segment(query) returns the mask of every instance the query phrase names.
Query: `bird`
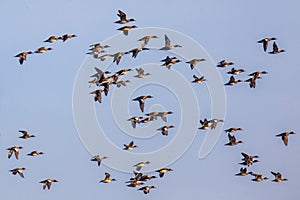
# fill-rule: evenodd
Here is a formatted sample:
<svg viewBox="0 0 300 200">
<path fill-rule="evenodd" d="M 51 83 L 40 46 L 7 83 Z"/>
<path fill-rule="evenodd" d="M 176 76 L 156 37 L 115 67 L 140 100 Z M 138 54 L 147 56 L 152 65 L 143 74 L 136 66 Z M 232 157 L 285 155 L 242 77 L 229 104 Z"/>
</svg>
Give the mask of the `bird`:
<svg viewBox="0 0 300 200">
<path fill-rule="evenodd" d="M 254 158 L 258 158 L 260 157 L 256 155 L 252 156 L 247 154 L 243 152 L 241 152 L 241 154 L 243 157 L 242 161 L 243 159 L 245 161 L 249 160 L 253 161 Z"/>
<path fill-rule="evenodd" d="M 225 60 L 220 61 L 217 65 L 217 67 L 219 67 L 224 68 L 234 64 L 234 62 L 228 62 Z"/>
<path fill-rule="evenodd" d="M 34 135 L 29 135 L 27 131 L 23 130 L 19 130 L 19 132 L 23 134 L 23 135 L 18 138 L 24 139 L 28 139 L 33 137 L 37 137 Z"/>
<path fill-rule="evenodd" d="M 97 102 L 102 103 L 102 92 L 104 92 L 104 90 L 96 90 L 92 92 L 90 92 L 90 94 L 94 94 L 94 101 L 99 101 Z"/>
<path fill-rule="evenodd" d="M 105 159 L 109 158 L 105 156 L 101 157 L 98 155 L 95 156 L 94 155 L 91 159 L 91 161 L 93 161 L 97 162 L 97 165 L 100 166 L 102 161 Z"/>
<path fill-rule="evenodd" d="M 115 81 L 108 81 L 110 82 L 105 82 L 100 85 L 101 86 L 105 87 L 104 88 L 103 90 L 105 95 L 106 96 L 107 96 L 110 88 L 110 85 L 115 84 Z"/>
<path fill-rule="evenodd" d="M 241 141 L 236 141 L 236 140 L 235 136 L 228 133 L 229 142 L 226 144 L 224 145 L 230 146 L 234 146 L 240 143 L 244 143 Z"/>
<path fill-rule="evenodd" d="M 118 11 L 117 17 L 118 15 L 120 19 L 120 20 L 113 22 L 116 23 L 121 24 L 125 24 L 133 21 L 137 21 L 135 19 L 131 18 L 132 19 L 128 19 L 127 20 L 126 15 L 123 11 L 119 10 Z"/>
<path fill-rule="evenodd" d="M 269 37 L 262 39 L 256 42 L 258 43 L 262 43 L 263 44 L 263 48 L 264 52 L 266 52 L 268 45 L 269 42 L 273 40 L 274 40 L 278 39 L 274 37 Z"/>
<path fill-rule="evenodd" d="M 41 152 L 34 150 L 36 151 L 33 151 L 27 154 L 29 156 L 37 156 L 45 154 L 43 153 L 45 152 Z"/>
<path fill-rule="evenodd" d="M 74 34 L 72 35 L 64 34 L 66 35 L 64 35 L 61 37 L 64 43 L 67 39 L 68 40 L 71 39 L 75 37 L 79 37 L 78 36 Z"/>
<path fill-rule="evenodd" d="M 42 181 L 39 182 L 43 184 L 43 190 L 47 189 L 45 188 L 47 187 L 49 191 L 51 187 L 51 184 L 55 182 L 59 182 L 59 180 L 53 179 L 46 179 Z"/>
<path fill-rule="evenodd" d="M 176 57 L 171 58 L 168 56 L 164 59 L 160 61 L 165 62 L 160 66 L 165 66 L 169 69 L 171 69 L 172 66 L 182 61 L 178 59 L 176 59 Z"/>
<path fill-rule="evenodd" d="M 127 36 L 130 30 L 134 28 L 139 28 L 135 25 L 131 26 L 125 26 L 118 29 L 116 29 L 122 31 L 125 36 Z"/>
<path fill-rule="evenodd" d="M 161 178 L 165 175 L 164 174 L 168 172 L 173 171 L 171 168 L 162 168 L 158 170 L 155 171 L 159 173 L 159 177 Z"/>
<path fill-rule="evenodd" d="M 132 141 L 127 145 L 128 144 L 123 144 L 124 146 L 123 150 L 132 150 L 136 148 L 138 148 L 138 146 L 136 145 L 134 145 L 134 141 Z"/>
<path fill-rule="evenodd" d="M 139 190 L 141 190 L 145 193 L 143 194 L 148 194 L 150 191 L 150 189 L 155 188 L 157 187 L 153 185 L 151 186 L 145 186 L 138 189 Z"/>
<path fill-rule="evenodd" d="M 139 180 L 145 182 L 152 180 L 150 179 L 158 178 L 156 176 L 142 175 Z"/>
<path fill-rule="evenodd" d="M 210 126 L 211 129 L 215 129 L 218 123 L 223 122 L 225 121 L 221 119 L 214 119 L 207 121 L 212 124 Z"/>
<path fill-rule="evenodd" d="M 182 46 L 177 44 L 175 45 L 171 45 L 171 42 L 167 35 L 165 33 L 164 37 L 165 35 L 165 46 L 159 49 L 160 50 L 171 50 L 178 47 L 182 47 Z"/>
<path fill-rule="evenodd" d="M 152 35 L 148 36 L 144 36 L 144 37 L 139 39 L 138 41 L 142 42 L 141 43 L 141 47 L 145 47 L 148 43 L 150 40 L 150 39 L 154 38 L 158 38 L 159 37 L 155 35 Z"/>
<path fill-rule="evenodd" d="M 134 58 L 138 57 L 137 56 L 141 51 L 150 50 L 149 48 L 141 47 L 140 48 L 136 48 L 129 51 L 129 53 L 132 53 L 132 57 Z"/>
<path fill-rule="evenodd" d="M 134 116 L 136 117 L 132 117 L 126 121 L 131 121 L 131 124 L 133 128 L 136 128 L 136 124 L 139 124 L 141 119 L 143 119 L 143 117 L 139 116 Z"/>
<path fill-rule="evenodd" d="M 173 114 L 173 112 L 172 111 L 168 111 L 166 112 L 160 112 L 159 111 L 158 116 L 162 118 L 161 119 L 165 122 L 167 122 L 167 117 L 169 114 Z"/>
<path fill-rule="evenodd" d="M 206 81 L 207 80 L 203 77 L 205 76 L 201 76 L 200 78 L 195 75 L 193 75 L 194 81 L 193 79 L 192 83 L 202 83 Z"/>
<path fill-rule="evenodd" d="M 99 182 L 104 183 L 110 183 L 114 181 L 116 181 L 116 179 L 112 178 L 111 180 L 110 175 L 107 171 L 105 174 L 105 178 L 104 179 L 99 181 Z"/>
<path fill-rule="evenodd" d="M 256 88 L 256 80 L 261 79 L 261 77 L 257 77 L 257 78 L 254 76 L 246 80 L 245 81 L 245 82 L 249 82 L 250 89 L 251 88 Z"/>
<path fill-rule="evenodd" d="M 256 79 L 262 78 L 260 77 L 264 74 L 268 74 L 268 72 L 266 71 L 256 71 L 254 72 L 249 74 L 248 76 L 251 76 L 255 78 Z"/>
<path fill-rule="evenodd" d="M 209 121 L 205 118 L 204 120 L 200 120 L 200 124 L 203 125 L 199 128 L 197 129 L 207 130 L 211 128 L 210 124 L 209 126 Z"/>
<path fill-rule="evenodd" d="M 119 64 L 122 57 L 123 56 L 126 54 L 130 53 L 128 52 L 119 52 L 114 54 L 113 53 L 114 60 L 113 58 L 113 62 L 116 62 L 117 66 Z"/>
<path fill-rule="evenodd" d="M 259 162 L 259 160 L 255 160 L 247 158 L 248 159 L 246 159 L 242 162 L 238 164 L 240 164 L 248 167 L 254 164 L 255 163 Z"/>
<path fill-rule="evenodd" d="M 135 168 L 136 166 L 136 170 L 139 171 L 141 170 L 141 168 L 151 163 L 149 162 L 151 161 L 144 161 L 146 162 L 141 162 L 134 165 Z"/>
<path fill-rule="evenodd" d="M 240 172 L 234 175 L 239 176 L 246 176 L 250 174 L 252 174 L 252 172 L 248 172 L 246 167 L 244 168 L 240 168 Z"/>
<path fill-rule="evenodd" d="M 231 70 L 226 73 L 228 74 L 237 75 L 241 73 L 245 72 L 245 69 L 239 69 L 231 68 Z"/>
<path fill-rule="evenodd" d="M 62 37 L 52 36 L 51 36 L 46 40 L 42 42 L 44 42 L 53 43 L 59 40 L 62 40 Z"/>
<path fill-rule="evenodd" d="M 153 96 L 149 95 L 143 95 L 145 96 L 140 96 L 133 99 L 132 101 L 138 101 L 139 102 L 139 106 L 141 111 L 144 112 L 145 102 L 145 100 L 149 98 L 153 98 Z"/>
<path fill-rule="evenodd" d="M 24 51 L 26 52 L 22 52 L 18 54 L 15 56 L 13 57 L 18 57 L 19 59 L 19 63 L 22 65 L 25 60 L 27 59 L 27 55 L 32 54 L 34 53 L 30 51 Z"/>
<path fill-rule="evenodd" d="M 13 175 L 19 174 L 20 176 L 20 177 L 24 178 L 23 171 L 24 170 L 26 170 L 26 168 L 15 168 L 11 170 L 8 171 L 12 172 Z"/>
<path fill-rule="evenodd" d="M 21 146 L 15 146 L 13 147 L 7 148 L 8 152 L 9 150 L 8 155 L 8 159 L 10 159 L 13 153 L 14 154 L 15 154 L 16 159 L 18 160 L 19 158 L 19 150 L 24 148 Z"/>
<path fill-rule="evenodd" d="M 279 182 L 288 181 L 288 179 L 284 178 L 283 179 L 281 173 L 277 172 L 275 172 L 271 171 L 271 173 L 275 176 L 274 180 L 271 181 L 275 182 Z"/>
<path fill-rule="evenodd" d="M 138 74 L 133 77 L 142 78 L 143 78 L 150 75 L 150 73 L 146 73 L 145 74 L 144 69 L 140 68 L 136 68 L 136 70 Z"/>
<path fill-rule="evenodd" d="M 232 133 L 237 131 L 241 131 L 244 129 L 240 128 L 230 128 L 225 130 L 224 129 L 225 133 Z"/>
<path fill-rule="evenodd" d="M 122 86 L 127 86 L 127 82 L 128 83 L 132 82 L 129 80 L 120 80 L 122 81 L 118 81 L 115 83 L 118 88 Z"/>
<path fill-rule="evenodd" d="M 275 136 L 277 137 L 281 137 L 282 140 L 286 147 L 288 144 L 288 139 L 289 135 L 293 134 L 297 134 L 295 132 L 291 131 L 292 132 L 287 132 L 281 133 Z"/>
<path fill-rule="evenodd" d="M 202 59 L 199 58 L 195 58 L 197 59 L 192 59 L 192 60 L 185 62 L 191 65 L 190 66 L 191 70 L 195 69 L 194 68 L 199 62 L 206 61 L 206 59 L 200 58 Z"/>
<path fill-rule="evenodd" d="M 168 130 L 171 128 L 175 128 L 175 126 L 171 125 L 167 126 L 164 126 L 160 128 L 157 129 L 157 131 L 161 131 L 162 135 L 168 136 Z"/>
<path fill-rule="evenodd" d="M 276 42 L 273 42 L 273 50 L 267 53 L 272 54 L 277 54 L 285 52 L 285 50 L 281 49 L 280 51 Z"/>
<path fill-rule="evenodd" d="M 44 53 L 48 51 L 53 50 L 51 47 L 46 48 L 48 47 L 41 47 L 37 49 L 34 53 Z"/>
<path fill-rule="evenodd" d="M 233 77 L 235 76 L 231 76 L 229 81 L 223 85 L 233 86 L 240 82 L 242 82 L 242 80 L 237 80 Z"/>
<path fill-rule="evenodd" d="M 257 174 L 253 173 L 250 175 L 255 176 L 255 178 L 251 180 L 257 182 L 261 182 L 268 179 L 268 177 L 264 177 L 260 174 Z"/>
<path fill-rule="evenodd" d="M 101 83 L 108 80 L 107 79 L 105 76 L 106 74 L 110 74 L 112 72 L 108 71 L 103 71 L 100 69 L 96 67 L 95 68 L 95 69 L 97 73 L 92 75 L 92 76 L 89 77 L 97 77 L 99 79 L 98 82 Z"/>
</svg>

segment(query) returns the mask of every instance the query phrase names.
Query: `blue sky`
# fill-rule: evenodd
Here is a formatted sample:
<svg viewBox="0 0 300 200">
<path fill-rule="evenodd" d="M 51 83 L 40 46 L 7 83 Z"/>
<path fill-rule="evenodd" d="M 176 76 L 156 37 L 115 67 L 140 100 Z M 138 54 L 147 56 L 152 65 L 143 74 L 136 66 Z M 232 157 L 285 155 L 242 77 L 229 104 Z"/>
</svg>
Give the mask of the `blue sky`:
<svg viewBox="0 0 300 200">
<path fill-rule="evenodd" d="M 296 199 L 300 197 L 298 186 L 300 162 L 297 158 L 300 151 L 298 134 L 291 136 L 289 146 L 285 147 L 280 139 L 274 136 L 279 133 L 292 130 L 299 134 L 299 104 L 300 94 L 297 88 L 299 70 L 297 66 L 298 49 L 300 44 L 299 11 L 300 2 L 295 0 L 287 2 L 262 1 L 154 1 L 146 3 L 139 1 L 117 1 L 113 4 L 108 2 L 71 0 L 63 1 L 51 1 L 51 4 L 34 0 L 25 0 L 17 2 L 0 2 L 2 27 L 1 36 L 1 57 L 2 63 L 0 85 L 1 128 L 0 132 L 1 162 L 0 170 L 2 186 L 0 191 L 3 198 L 10 199 L 61 199 L 106 198 L 157 199 L 170 198 L 171 192 L 173 199 L 191 198 L 220 199 Z M 89 160 L 91 156 L 80 140 L 73 121 L 72 102 L 73 85 L 79 68 L 86 58 L 86 52 L 89 44 L 103 41 L 118 33 L 118 25 L 114 24 L 118 8 L 125 11 L 131 17 L 135 17 L 138 27 L 159 27 L 173 29 L 189 36 L 202 45 L 215 62 L 225 59 L 234 61 L 237 67 L 245 68 L 248 73 L 258 70 L 265 70 L 270 73 L 259 81 L 256 89 L 250 89 L 246 83 L 233 87 L 226 87 L 227 110 L 224 128 L 238 126 L 245 130 L 235 135 L 245 143 L 235 147 L 224 147 L 228 137 L 223 133 L 211 153 L 202 160 L 198 160 L 199 147 L 205 137 L 205 132 L 198 131 L 193 143 L 180 159 L 169 166 L 175 170 L 162 179 L 151 181 L 158 187 L 146 196 L 134 189 L 127 188 L 124 183 L 131 175 L 111 169 L 104 165 L 99 168 Z M 280 172 L 290 181 L 279 184 L 268 181 L 261 183 L 252 182 L 250 177 L 234 177 L 239 170 L 242 151 L 247 153 L 260 155 L 260 163 L 250 167 L 252 171 L 262 173 L 272 179 L 271 170 Z M 268 36 L 277 36 L 279 47 L 288 50 L 283 55 L 266 55 L 256 41 Z M 17 53 L 28 50 L 34 50 L 43 45 L 52 46 L 54 50 L 43 55 L 31 55 L 22 67 L 14 57 Z M 206 95 L 197 94 L 200 100 L 201 118 L 210 117 L 210 101 L 206 87 L 202 85 L 194 89 L 203 91 Z M 59 42 L 49 45 L 41 42 L 52 35 L 62 35 L 68 33 L 79 37 L 63 43 Z M 6 148 L 15 145 L 21 145 L 25 148 L 21 153 L 20 160 L 8 159 Z M 44 191 L 38 182 L 47 178 L 56 178 L 60 180 L 50 191 Z M 111 131 L 115 134 L 108 137 L 119 146 L 132 140 L 114 132 L 117 128 L 112 124 Z M 107 170 L 119 181 L 111 184 L 98 184 Z M 25 179 L 9 174 L 8 170 L 23 166 L 29 169 L 24 172 Z M 38 137 L 25 141 L 18 138 L 20 129 L 28 130 Z M 35 149 L 45 151 L 45 155 L 35 158 L 28 158 L 25 154 Z M 226 73 L 227 69 L 218 70 L 225 83 L 230 78 Z M 96 105 L 97 115 L 101 120 L 101 105 Z M 181 119 L 175 116 L 170 122 L 179 123 Z M 157 138 L 156 145 L 160 146 L 162 141 Z M 159 60 L 164 55 L 159 53 Z"/>
</svg>

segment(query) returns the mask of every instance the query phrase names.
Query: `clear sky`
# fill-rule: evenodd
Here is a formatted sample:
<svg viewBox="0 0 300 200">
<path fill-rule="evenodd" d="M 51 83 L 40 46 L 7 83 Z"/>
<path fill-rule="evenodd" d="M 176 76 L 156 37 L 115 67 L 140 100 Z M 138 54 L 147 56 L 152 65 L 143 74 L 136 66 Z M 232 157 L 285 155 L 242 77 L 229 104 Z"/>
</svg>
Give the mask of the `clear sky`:
<svg viewBox="0 0 300 200">
<path fill-rule="evenodd" d="M 300 41 L 299 16 L 300 1 L 296 0 L 286 2 L 280 1 L 189 1 L 126 1 L 103 2 L 92 0 L 73 0 L 44 2 L 33 0 L 0 2 L 1 32 L 1 50 L 0 106 L 1 110 L 0 149 L 1 199 L 90 199 L 95 198 L 130 199 L 183 199 L 300 199 L 299 182 L 300 176 L 298 172 L 300 165 L 299 156 L 299 107 L 300 94 L 297 88 L 299 72 L 297 59 Z M 246 83 L 232 87 L 226 87 L 226 116 L 223 128 L 241 127 L 245 130 L 235 135 L 245 143 L 232 147 L 224 147 L 228 137 L 223 133 L 210 154 L 203 159 L 198 159 L 199 150 L 207 132 L 198 130 L 191 147 L 175 162 L 168 166 L 174 170 L 161 179 L 152 180 L 148 183 L 158 186 L 146 196 L 132 188 L 127 188 L 124 182 L 132 175 L 104 166 L 99 167 L 90 161 L 91 155 L 80 140 L 73 120 L 72 99 L 73 88 L 77 73 L 87 57 L 86 53 L 89 45 L 96 42 L 101 42 L 120 32 L 115 30 L 121 26 L 114 24 L 118 8 L 125 11 L 129 17 L 135 17 L 137 27 L 160 27 L 178 31 L 194 39 L 203 47 L 214 62 L 225 59 L 236 62 L 235 68 L 245 68 L 247 72 L 237 77 L 244 79 L 248 73 L 258 70 L 265 70 L 270 73 L 257 82 L 257 89 L 250 89 Z M 250 177 L 234 177 L 240 168 L 241 152 L 260 155 L 260 162 L 250 167 L 251 171 L 260 173 L 273 179 L 270 171 L 278 171 L 290 181 L 283 183 L 274 183 L 269 180 L 261 183 L 252 182 Z M 96 104 L 95 108 L 99 123 L 103 125 L 112 143 L 119 147 L 133 139 L 121 131 L 115 123 L 106 123 L 105 115 L 110 111 L 109 95 L 101 106 Z M 209 94 L 205 85 L 192 85 L 199 101 L 201 118 L 210 117 L 211 112 Z M 279 47 L 288 52 L 278 55 L 269 55 L 263 52 L 258 40 L 270 36 L 276 36 Z M 177 125 L 175 129 L 168 137 L 163 137 L 159 133 L 153 137 L 153 146 L 149 145 L 143 150 L 136 150 L 141 153 L 158 149 L 177 137 Z M 51 46 L 54 50 L 41 55 L 29 55 L 22 67 L 14 56 L 22 51 L 35 50 L 42 46 Z M 67 33 L 79 36 L 64 43 L 47 44 L 42 42 L 52 35 L 62 35 Z M 142 64 L 148 52 L 142 52 L 140 57 L 134 63 L 128 56 L 119 67 L 132 68 Z M 23 145 L 19 161 L 12 158 L 8 160 L 6 148 L 15 145 Z M 47 178 L 55 178 L 61 180 L 49 191 L 43 191 L 39 181 Z M 166 109 L 175 110 L 176 100 L 166 100 L 163 96 L 160 100 L 150 102 L 149 107 L 161 103 Z M 298 134 L 290 136 L 288 148 L 275 135 L 286 131 L 294 131 Z M 14 167 L 27 167 L 24 180 L 7 172 Z M 27 130 L 38 137 L 25 141 L 18 138 L 20 129 Z M 117 182 L 109 184 L 99 184 L 105 172 L 110 172 Z M 33 158 L 25 156 L 34 149 L 44 151 L 45 155 Z M 228 81 L 227 69 L 218 69 L 224 83 Z M 139 114 L 137 105 L 129 100 L 131 114 Z M 170 119 L 170 123 L 179 124 L 182 120 L 175 114 Z M 156 97 L 160 95 L 155 85 L 148 88 Z M 158 52 L 151 57 L 158 56 L 157 60 L 163 59 L 168 54 Z M 137 89 L 131 98 L 147 92 Z M 147 140 L 136 140 L 141 144 L 147 144 Z M 187 76 L 193 74 L 187 66 Z M 114 72 L 118 69 L 115 65 Z"/>
</svg>

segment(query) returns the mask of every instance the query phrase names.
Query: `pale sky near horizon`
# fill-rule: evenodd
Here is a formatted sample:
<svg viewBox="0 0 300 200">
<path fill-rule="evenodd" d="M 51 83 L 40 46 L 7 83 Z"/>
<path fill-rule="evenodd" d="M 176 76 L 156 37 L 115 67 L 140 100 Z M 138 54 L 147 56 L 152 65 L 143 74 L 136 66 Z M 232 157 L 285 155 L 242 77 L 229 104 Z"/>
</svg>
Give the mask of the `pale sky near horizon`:
<svg viewBox="0 0 300 200">
<path fill-rule="evenodd" d="M 0 40 L 2 45 L 1 52 L 0 106 L 1 110 L 0 149 L 1 199 L 90 199 L 94 198 L 125 199 L 186 199 L 300 199 L 300 194 L 298 181 L 300 177 L 298 170 L 300 166 L 299 153 L 299 107 L 300 94 L 297 88 L 299 72 L 297 57 L 300 42 L 299 13 L 300 2 L 296 0 L 286 2 L 278 1 L 208 1 L 153 1 L 147 3 L 139 1 L 117 1 L 113 4 L 108 2 L 72 0 L 44 2 L 33 0 L 24 0 L 17 2 L 0 2 L 2 28 Z M 120 25 L 115 24 L 118 9 L 125 11 L 129 17 L 135 18 L 137 27 L 159 27 L 174 30 L 189 36 L 204 48 L 215 63 L 224 59 L 235 62 L 235 68 L 245 68 L 247 73 L 236 76 L 244 80 L 248 74 L 257 70 L 265 70 L 270 72 L 257 82 L 257 88 L 251 90 L 245 82 L 233 87 L 226 87 L 226 116 L 223 128 L 241 127 L 245 130 L 234 135 L 245 143 L 232 147 L 223 146 L 229 141 L 223 132 L 216 145 L 206 158 L 198 160 L 199 148 L 205 137 L 206 132 L 199 130 L 190 148 L 175 162 L 168 166 L 174 170 L 161 179 L 151 180 L 148 184 L 158 186 L 147 195 L 135 189 L 126 187 L 125 183 L 132 175 L 112 169 L 104 165 L 100 167 L 90 161 L 91 156 L 80 140 L 73 120 L 72 97 L 74 82 L 78 71 L 87 57 L 86 52 L 90 44 L 104 41 L 120 32 L 116 30 Z M 261 183 L 251 182 L 252 177 L 234 177 L 240 170 L 241 152 L 260 155 L 260 162 L 250 167 L 251 171 L 263 174 L 271 179 Z M 201 118 L 210 117 L 211 108 L 208 91 L 205 85 L 192 85 L 199 100 Z M 280 48 L 287 50 L 284 54 L 270 55 L 262 51 L 262 45 L 255 43 L 260 39 L 274 35 Z M 110 140 L 119 147 L 133 139 L 122 133 L 114 123 L 105 124 L 106 129 L 111 128 Z M 30 55 L 22 66 L 14 56 L 23 51 L 34 50 L 42 46 L 51 46 L 54 50 L 41 55 Z M 177 126 L 168 137 L 162 137 L 159 132 L 154 138 L 154 144 L 147 150 L 155 150 L 176 137 Z M 64 43 L 60 41 L 52 44 L 43 43 L 50 35 L 62 35 L 67 33 L 79 36 Z M 7 159 L 7 147 L 21 145 L 25 148 L 21 151 L 19 160 Z M 135 68 L 137 63 L 142 63 L 142 58 L 147 59 L 147 52 L 142 52 L 136 63 L 127 58 L 119 66 Z M 43 191 L 39 181 L 48 178 L 55 178 L 61 181 L 52 185 L 51 190 Z M 275 135 L 286 131 L 293 131 L 298 134 L 290 136 L 287 148 Z M 18 138 L 20 129 L 27 130 L 38 137 L 25 141 Z M 279 171 L 289 182 L 273 183 L 271 171 Z M 13 175 L 8 171 L 16 167 L 24 167 L 28 168 L 24 173 L 25 179 Z M 99 184 L 105 172 L 110 172 L 117 182 L 109 184 Z M 105 118 L 100 107 L 109 104 L 110 95 L 102 105 L 95 105 L 99 122 Z M 25 155 L 34 150 L 43 150 L 46 154 L 33 159 Z M 229 81 L 228 69 L 218 69 L 224 83 Z M 177 110 L 176 102 L 173 98 L 165 108 Z M 167 99 L 149 101 L 149 107 L 159 103 L 168 103 Z M 139 114 L 136 103 L 129 102 L 132 113 Z M 180 124 L 180 116 L 176 115 L 170 118 L 170 123 Z M 155 53 L 151 56 L 159 56 L 158 61 L 167 55 L 163 53 Z M 157 96 L 157 87 L 153 86 L 148 89 Z M 186 64 L 174 65 L 175 70 Z M 143 92 L 137 90 L 133 97 Z M 105 112 L 112 111 L 106 106 Z M 137 143 L 147 143 L 141 139 Z M 189 76 L 192 72 L 187 67 Z"/>
</svg>

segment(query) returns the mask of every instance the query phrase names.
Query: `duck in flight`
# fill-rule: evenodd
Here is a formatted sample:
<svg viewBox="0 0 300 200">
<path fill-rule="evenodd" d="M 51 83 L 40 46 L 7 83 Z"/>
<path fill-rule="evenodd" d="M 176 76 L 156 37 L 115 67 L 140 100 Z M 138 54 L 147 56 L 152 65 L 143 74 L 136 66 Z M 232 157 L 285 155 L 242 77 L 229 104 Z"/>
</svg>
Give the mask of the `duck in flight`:
<svg viewBox="0 0 300 200">
<path fill-rule="evenodd" d="M 142 48 L 145 47 L 152 38 L 158 38 L 158 36 L 154 35 L 149 35 L 151 36 L 146 36 L 138 40 L 139 41 L 141 42 L 141 46 Z"/>
<path fill-rule="evenodd" d="M 102 161 L 105 159 L 109 158 L 105 156 L 101 157 L 98 155 L 95 156 L 94 155 L 91 159 L 91 161 L 93 161 L 97 162 L 97 165 L 100 166 Z"/>
<path fill-rule="evenodd" d="M 262 43 L 263 45 L 263 49 L 265 53 L 268 47 L 269 42 L 273 40 L 274 40 L 278 39 L 274 37 L 269 37 L 262 39 L 256 42 L 258 43 Z"/>
<path fill-rule="evenodd" d="M 120 10 L 118 10 L 118 14 L 117 15 L 120 19 L 120 20 L 113 22 L 116 23 L 121 24 L 125 24 L 133 21 L 137 21 L 136 20 L 132 18 L 128 19 L 127 20 L 126 13 Z"/>
<path fill-rule="evenodd" d="M 138 148 L 138 146 L 134 144 L 134 141 L 132 141 L 127 145 L 128 144 L 124 144 L 124 146 L 123 150 L 132 150 L 136 148 Z"/>
<path fill-rule="evenodd" d="M 25 60 L 27 59 L 27 55 L 32 54 L 34 53 L 30 51 L 24 51 L 26 52 L 22 52 L 18 54 L 15 56 L 13 56 L 19 58 L 19 63 L 22 65 Z"/>
<path fill-rule="evenodd" d="M 125 36 L 127 36 L 130 30 L 134 28 L 139 28 L 135 25 L 131 26 L 125 26 L 118 29 L 116 29 L 122 31 Z"/>
<path fill-rule="evenodd" d="M 50 190 L 52 183 L 57 182 L 59 182 L 59 180 L 53 179 L 47 179 L 39 182 L 43 184 L 43 190 L 47 189 L 46 188 L 47 186 L 48 190 Z"/>
<path fill-rule="evenodd" d="M 19 130 L 20 134 L 21 132 L 22 134 L 23 135 L 18 138 L 24 139 L 28 139 L 36 136 L 34 135 L 30 135 L 27 131 L 23 130 Z"/>
<path fill-rule="evenodd" d="M 13 147 L 7 148 L 8 152 L 8 159 L 10 159 L 13 153 L 14 155 L 15 153 L 15 157 L 18 161 L 19 157 L 19 150 L 24 148 L 21 146 L 15 146 Z"/>
<path fill-rule="evenodd" d="M 277 172 L 275 172 L 271 171 L 272 175 L 276 176 L 275 177 L 274 180 L 271 181 L 276 182 L 281 182 L 288 181 L 288 179 L 284 178 L 283 179 L 281 173 Z"/>
<path fill-rule="evenodd" d="M 278 48 L 278 46 L 276 42 L 273 42 L 273 50 L 267 53 L 272 54 L 277 54 L 285 52 L 285 50 L 281 49 Z"/>
<path fill-rule="evenodd" d="M 133 99 L 132 101 L 138 101 L 139 102 L 139 106 L 141 111 L 144 112 L 145 102 L 146 99 L 153 98 L 153 96 L 149 95 L 146 96 L 145 94 L 144 96 L 140 96 Z"/>
<path fill-rule="evenodd" d="M 112 178 L 111 180 L 110 175 L 110 174 L 106 172 L 105 174 L 105 178 L 104 179 L 99 181 L 99 182 L 104 183 L 110 183 L 114 181 L 116 181 L 116 179 Z"/>
<path fill-rule="evenodd" d="M 281 133 L 275 136 L 277 137 L 281 137 L 282 140 L 286 147 L 288 144 L 288 139 L 289 135 L 293 134 L 297 134 L 295 132 L 291 131 L 292 132 L 287 132 Z"/>
<path fill-rule="evenodd" d="M 171 125 L 167 125 L 165 126 L 164 126 L 160 128 L 157 129 L 157 131 L 161 131 L 162 135 L 168 136 L 168 132 L 170 128 L 175 128 L 175 126 Z"/>
<path fill-rule="evenodd" d="M 26 170 L 26 168 L 15 168 L 9 171 L 14 175 L 19 174 L 20 177 L 24 178 L 23 171 L 24 170 Z"/>
<path fill-rule="evenodd" d="M 182 47 L 182 46 L 177 44 L 175 45 L 171 45 L 171 42 L 167 35 L 165 35 L 165 46 L 159 49 L 160 50 L 171 50 L 178 47 Z"/>
<path fill-rule="evenodd" d="M 191 70 L 193 70 L 198 63 L 201 62 L 206 61 L 206 59 L 200 58 L 202 59 L 199 58 L 195 58 L 197 59 L 193 59 L 191 60 L 186 62 L 187 64 L 191 64 L 190 65 Z"/>
</svg>

